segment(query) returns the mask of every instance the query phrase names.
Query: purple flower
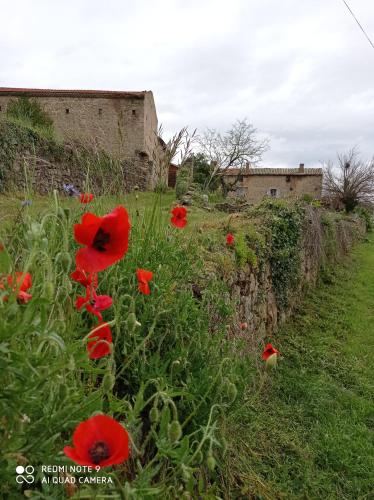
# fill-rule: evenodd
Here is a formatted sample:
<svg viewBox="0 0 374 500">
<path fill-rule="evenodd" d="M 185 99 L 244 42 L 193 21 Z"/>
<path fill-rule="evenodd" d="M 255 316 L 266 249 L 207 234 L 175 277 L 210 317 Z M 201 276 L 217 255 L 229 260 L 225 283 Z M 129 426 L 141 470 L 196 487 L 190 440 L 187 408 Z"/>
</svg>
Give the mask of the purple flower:
<svg viewBox="0 0 374 500">
<path fill-rule="evenodd" d="M 63 188 L 66 193 L 70 196 L 79 196 L 80 194 L 80 192 L 75 188 L 73 184 L 63 184 Z"/>
</svg>

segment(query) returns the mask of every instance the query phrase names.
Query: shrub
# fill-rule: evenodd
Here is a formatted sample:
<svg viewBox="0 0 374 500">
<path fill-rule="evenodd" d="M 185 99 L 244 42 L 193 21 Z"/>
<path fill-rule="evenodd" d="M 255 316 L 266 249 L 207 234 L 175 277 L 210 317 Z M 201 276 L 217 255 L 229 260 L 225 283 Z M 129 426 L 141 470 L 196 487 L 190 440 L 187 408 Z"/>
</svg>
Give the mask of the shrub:
<svg viewBox="0 0 374 500">
<path fill-rule="evenodd" d="M 365 222 L 366 228 L 367 231 L 371 231 L 373 226 L 373 217 L 369 210 L 364 207 L 360 206 L 356 208 L 354 212 Z"/>
<path fill-rule="evenodd" d="M 53 135 L 53 122 L 49 116 L 45 113 L 37 102 L 33 101 L 26 97 L 21 97 L 16 100 L 12 100 L 8 105 L 6 114 L 8 119 L 14 120 L 23 125 L 35 129 L 49 137 Z"/>
</svg>

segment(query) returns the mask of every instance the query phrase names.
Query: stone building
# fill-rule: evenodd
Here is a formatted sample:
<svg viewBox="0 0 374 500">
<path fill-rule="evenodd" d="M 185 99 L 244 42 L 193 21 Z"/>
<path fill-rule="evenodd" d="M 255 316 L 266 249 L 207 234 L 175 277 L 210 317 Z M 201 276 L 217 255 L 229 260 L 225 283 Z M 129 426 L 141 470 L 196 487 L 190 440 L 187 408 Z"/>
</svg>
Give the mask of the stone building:
<svg viewBox="0 0 374 500">
<path fill-rule="evenodd" d="M 89 148 L 108 152 L 112 157 L 121 161 L 125 167 L 127 181 L 131 186 L 136 184 L 143 189 L 152 189 L 157 181 L 155 167 L 162 152 L 159 142 L 157 132 L 158 127 L 156 110 L 152 91 L 129 92 L 125 91 L 72 90 L 34 89 L 12 88 L 0 88 L 0 116 L 5 115 L 9 101 L 21 97 L 27 97 L 38 102 L 42 108 L 53 121 L 55 130 L 60 137 L 67 141 L 78 141 Z M 167 182 L 167 168 L 164 181 Z"/>
<path fill-rule="evenodd" d="M 239 197 L 243 198 L 252 203 L 258 203 L 265 197 L 281 198 L 298 197 L 308 194 L 317 199 L 321 199 L 322 189 L 322 169 L 318 168 L 304 168 L 304 164 L 300 164 L 299 168 L 262 168 L 228 169 L 223 175 L 224 181 L 228 186 L 233 185 L 229 192 L 229 196 Z"/>
</svg>

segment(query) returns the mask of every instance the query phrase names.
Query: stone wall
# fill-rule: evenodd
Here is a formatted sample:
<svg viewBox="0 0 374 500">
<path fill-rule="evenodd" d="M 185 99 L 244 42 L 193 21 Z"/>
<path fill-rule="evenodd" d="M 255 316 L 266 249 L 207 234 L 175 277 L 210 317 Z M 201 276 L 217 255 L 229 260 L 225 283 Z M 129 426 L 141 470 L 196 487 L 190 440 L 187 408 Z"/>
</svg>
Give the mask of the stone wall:
<svg viewBox="0 0 374 500">
<path fill-rule="evenodd" d="M 328 264 L 332 265 L 342 259 L 356 242 L 360 240 L 366 233 L 365 224 L 361 219 L 353 217 L 345 218 L 338 216 L 333 225 L 325 226 L 323 221 L 325 210 L 311 208 L 307 211 L 302 240 L 300 246 L 300 275 L 298 285 L 293 291 L 289 305 L 285 310 L 278 305 L 272 279 L 271 265 L 269 261 L 263 262 L 261 266 L 255 267 L 247 263 L 243 268 L 232 271 L 224 276 L 224 280 L 228 283 L 231 297 L 235 304 L 236 315 L 231 330 L 232 338 L 244 338 L 246 347 L 258 349 L 258 343 L 276 332 L 279 324 L 283 322 L 302 301 L 306 288 L 315 285 L 318 276 L 322 265 Z M 239 327 L 244 323 L 248 324 L 246 328 Z M 332 241 L 331 230 L 334 240 Z M 222 272 L 221 268 L 218 272 Z"/>
<path fill-rule="evenodd" d="M 89 91 L 34 91 L 30 91 L 23 93 L 0 92 L 0 118 L 6 116 L 6 110 L 10 100 L 15 99 L 20 95 L 24 95 L 39 103 L 41 107 L 53 121 L 54 127 L 58 136 L 66 142 L 78 142 L 93 151 L 99 151 L 103 150 L 110 154 L 114 159 L 122 162 L 122 166 L 131 168 L 125 174 L 127 181 L 144 187 L 144 189 L 153 189 L 155 184 L 154 173 L 154 158 L 159 152 L 157 138 L 157 116 L 152 92 L 140 92 L 96 93 Z M 139 179 L 135 167 L 140 166 Z M 143 178 L 147 173 L 147 179 Z"/>
<path fill-rule="evenodd" d="M 26 128 L 3 121 L 0 125 L 0 191 L 20 192 L 26 189 L 31 189 L 40 194 L 45 194 L 55 189 L 63 191 L 63 184 L 73 184 L 80 191 L 88 189 L 97 194 L 127 192 L 132 190 L 136 184 L 141 190 L 151 189 L 150 176 L 153 166 L 147 155 L 138 154 L 128 159 L 114 159 L 106 153 L 83 148 L 80 144 L 72 143 L 60 144 L 42 137 Z M 88 172 L 89 186 L 86 185 Z"/>
</svg>

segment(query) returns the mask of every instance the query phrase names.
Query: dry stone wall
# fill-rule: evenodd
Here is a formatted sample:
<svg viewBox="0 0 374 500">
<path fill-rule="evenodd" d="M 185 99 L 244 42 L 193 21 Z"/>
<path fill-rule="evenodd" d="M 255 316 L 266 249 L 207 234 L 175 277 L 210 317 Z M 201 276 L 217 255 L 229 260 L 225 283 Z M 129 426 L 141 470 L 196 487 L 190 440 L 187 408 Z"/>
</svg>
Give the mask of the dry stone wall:
<svg viewBox="0 0 374 500">
<path fill-rule="evenodd" d="M 366 233 L 365 223 L 357 217 L 345 218 L 339 216 L 335 220 L 333 215 L 328 225 L 324 224 L 325 211 L 311 208 L 308 212 L 306 218 L 299 250 L 299 275 L 298 284 L 292 292 L 287 308 L 280 307 L 275 291 L 271 265 L 269 259 L 258 266 L 247 264 L 241 268 L 233 270 L 224 277 L 229 287 L 231 299 L 235 305 L 236 316 L 231 331 L 232 338 L 243 338 L 248 348 L 257 348 L 259 342 L 276 331 L 278 327 L 292 312 L 297 304 L 301 303 L 307 287 L 315 285 L 318 276 L 322 265 L 332 265 L 342 259 L 351 248 L 353 244 L 361 239 Z"/>
</svg>

